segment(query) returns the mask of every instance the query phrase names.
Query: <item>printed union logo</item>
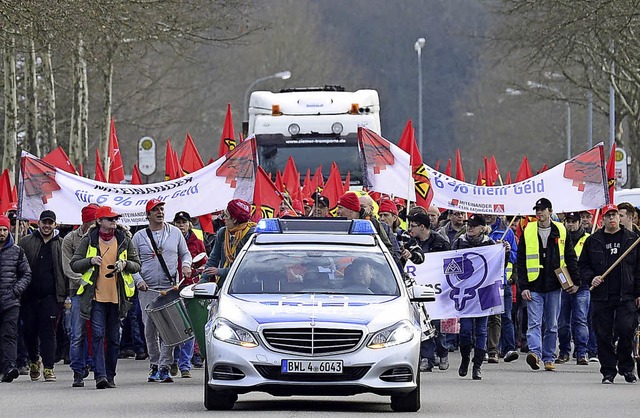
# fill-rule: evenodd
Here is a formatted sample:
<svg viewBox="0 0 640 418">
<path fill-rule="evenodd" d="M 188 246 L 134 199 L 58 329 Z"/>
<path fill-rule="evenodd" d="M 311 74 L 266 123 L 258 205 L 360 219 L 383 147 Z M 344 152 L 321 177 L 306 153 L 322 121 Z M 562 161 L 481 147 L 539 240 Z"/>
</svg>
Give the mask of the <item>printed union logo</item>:
<svg viewBox="0 0 640 418">
<path fill-rule="evenodd" d="M 493 207 L 494 212 L 497 213 L 504 213 L 505 211 L 505 209 L 504 204 L 494 204 Z"/>
<path fill-rule="evenodd" d="M 449 264 L 445 266 L 445 274 L 461 274 L 464 272 L 463 271 L 462 267 L 458 261 L 460 261 L 459 259 L 455 258 L 453 259 L 449 259 Z"/>
<path fill-rule="evenodd" d="M 454 206 L 458 206 L 459 204 L 459 200 L 457 199 L 452 199 L 450 203 L 450 205 Z"/>
</svg>

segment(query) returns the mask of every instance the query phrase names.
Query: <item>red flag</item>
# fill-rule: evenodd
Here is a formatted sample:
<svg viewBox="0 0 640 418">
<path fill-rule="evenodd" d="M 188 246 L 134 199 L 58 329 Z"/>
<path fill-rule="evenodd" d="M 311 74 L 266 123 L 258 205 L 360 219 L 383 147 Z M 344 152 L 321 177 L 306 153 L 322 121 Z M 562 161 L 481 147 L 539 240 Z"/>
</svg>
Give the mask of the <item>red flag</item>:
<svg viewBox="0 0 640 418">
<path fill-rule="evenodd" d="M 422 158 L 419 152 L 411 120 L 408 120 L 398 144 L 400 148 L 409 154 L 413 173 L 412 172 L 415 188 L 416 200 L 416 204 L 424 208 L 429 208 L 433 197 L 433 192 L 427 172 L 423 164 Z"/>
<path fill-rule="evenodd" d="M 517 174 L 515 179 L 515 183 L 523 181 L 533 176 L 528 160 L 529 159 L 525 156 L 524 156 Z"/>
<path fill-rule="evenodd" d="M 223 156 L 227 153 L 235 148 L 236 144 L 233 123 L 232 116 L 232 112 L 230 103 L 228 103 L 227 108 L 222 134 L 219 146 L 218 157 L 219 158 Z"/>
<path fill-rule="evenodd" d="M 173 149 L 171 145 L 170 140 L 168 138 L 166 147 L 165 166 L 165 181 L 174 179 L 182 177 L 184 174 L 176 153 Z"/>
<path fill-rule="evenodd" d="M 97 181 L 103 182 L 107 182 L 106 177 L 106 176 L 102 167 L 99 151 L 100 150 L 96 149 L 95 154 L 96 154 L 95 169 L 95 174 L 94 179 Z"/>
<path fill-rule="evenodd" d="M 134 164 L 132 173 L 131 182 L 132 185 L 139 185 L 143 184 L 142 180 L 141 179 L 141 174 L 136 164 Z"/>
<path fill-rule="evenodd" d="M 322 166 L 320 165 L 316 171 L 313 177 L 311 182 L 313 190 L 313 192 L 320 191 L 324 188 L 324 184 L 325 184 L 323 175 L 322 170 Z"/>
<path fill-rule="evenodd" d="M 253 201 L 253 208 L 252 221 L 257 222 L 263 218 L 274 218 L 279 209 L 283 199 L 282 195 L 271 180 L 262 167 L 258 167 L 254 188 Z"/>
<path fill-rule="evenodd" d="M 477 178 L 476 183 L 478 186 L 482 186 L 485 185 L 485 181 L 484 176 L 481 169 L 478 169 L 478 174 Z"/>
<path fill-rule="evenodd" d="M 439 159 L 436 162 L 434 169 L 437 171 L 439 171 L 439 170 L 441 163 Z"/>
<path fill-rule="evenodd" d="M 79 176 L 84 177 L 83 170 L 83 165 L 84 164 L 80 163 L 78 169 L 78 174 Z"/>
<path fill-rule="evenodd" d="M 506 179 L 505 184 L 511 184 L 512 180 L 511 179 L 511 175 L 510 171 L 508 171 Z"/>
<path fill-rule="evenodd" d="M 349 191 L 350 189 L 350 171 L 348 171 L 345 180 L 344 185 L 344 189 L 345 193 Z"/>
<path fill-rule="evenodd" d="M 448 159 L 447 164 L 445 168 L 444 174 L 450 177 L 451 177 L 451 172 L 452 174 L 451 167 L 451 163 L 452 165 L 451 159 Z"/>
<path fill-rule="evenodd" d="M 183 170 L 187 173 L 192 173 L 204 167 L 203 161 L 189 133 L 187 133 L 185 143 L 180 161 L 180 164 Z"/>
<path fill-rule="evenodd" d="M 616 160 L 615 155 L 616 157 L 616 143 L 614 142 L 611 148 L 610 156 L 606 164 L 606 169 L 608 185 L 608 189 L 609 203 L 614 203 L 614 195 L 616 180 L 615 162 Z"/>
<path fill-rule="evenodd" d="M 539 174 L 547 170 L 548 168 L 547 164 L 545 163 L 542 167 L 537 173 L 538 174 Z"/>
<path fill-rule="evenodd" d="M 489 161 L 486 156 L 483 157 L 484 161 L 484 169 L 485 167 L 483 174 L 484 185 L 487 186 L 492 186 L 494 185 L 492 179 L 492 178 L 489 174 L 491 170 Z"/>
<path fill-rule="evenodd" d="M 340 196 L 344 195 L 344 187 L 341 179 L 341 175 L 337 166 L 334 161 L 331 168 L 329 177 L 326 182 L 321 194 L 329 199 L 330 213 L 334 216 L 336 211 L 337 206 L 337 202 Z"/>
<path fill-rule="evenodd" d="M 461 156 L 459 149 L 456 149 L 456 170 L 455 175 L 457 180 L 464 182 L 465 182 L 465 177 L 462 165 Z"/>
<path fill-rule="evenodd" d="M 75 168 L 71 162 L 69 158 L 61 146 L 58 147 L 41 159 L 57 168 L 76 175 L 78 174 Z"/>
<path fill-rule="evenodd" d="M 292 156 L 289 156 L 282 177 L 282 181 L 286 192 L 291 196 L 292 200 L 301 200 L 300 187 L 300 175 L 296 167 Z"/>
<path fill-rule="evenodd" d="M 110 125 L 110 129 L 108 151 L 108 181 L 111 183 L 121 183 L 125 178 L 124 169 L 115 129 L 114 119 L 112 117 Z"/>
<path fill-rule="evenodd" d="M 492 185 L 494 185 L 498 182 L 502 183 L 500 172 L 494 155 L 492 155 L 489 161 L 489 164 L 490 172 L 487 173 L 487 176 L 491 176 L 491 181 Z"/>
<path fill-rule="evenodd" d="M 280 192 L 285 192 L 285 187 L 283 183 L 283 179 L 279 169 L 278 171 L 277 169 L 276 175 L 275 184 L 277 188 Z"/>
<path fill-rule="evenodd" d="M 17 186 L 15 184 L 12 189 L 12 202 L 18 202 Z"/>
<path fill-rule="evenodd" d="M 0 178 L 0 214 L 5 214 L 10 207 L 13 201 L 12 198 L 12 190 L 9 172 L 9 169 L 4 169 Z"/>
<path fill-rule="evenodd" d="M 308 168 L 304 179 L 302 188 L 301 190 L 301 194 L 302 198 L 309 198 L 314 191 L 312 186 L 311 179 L 310 169 Z"/>
</svg>

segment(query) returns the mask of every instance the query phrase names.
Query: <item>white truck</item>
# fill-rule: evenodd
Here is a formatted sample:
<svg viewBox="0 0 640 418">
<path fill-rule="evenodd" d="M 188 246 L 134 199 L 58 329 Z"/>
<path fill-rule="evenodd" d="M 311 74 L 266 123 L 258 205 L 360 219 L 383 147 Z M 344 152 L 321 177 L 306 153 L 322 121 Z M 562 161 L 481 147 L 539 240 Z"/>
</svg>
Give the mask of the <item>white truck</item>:
<svg viewBox="0 0 640 418">
<path fill-rule="evenodd" d="M 293 157 L 297 168 L 303 178 L 309 168 L 312 175 L 321 165 L 324 178 L 328 178 L 332 163 L 336 162 L 344 180 L 349 171 L 351 186 L 362 186 L 362 173 L 357 144 L 357 129 L 361 126 L 380 134 L 380 105 L 377 91 L 369 89 L 346 93 L 341 86 L 323 86 L 325 87 L 284 89 L 277 93 L 266 91 L 256 91 L 251 94 L 249 108 L 248 135 L 255 135 L 258 148 L 258 161 L 265 171 L 274 175 L 278 169 L 283 172 L 289 156 Z"/>
</svg>

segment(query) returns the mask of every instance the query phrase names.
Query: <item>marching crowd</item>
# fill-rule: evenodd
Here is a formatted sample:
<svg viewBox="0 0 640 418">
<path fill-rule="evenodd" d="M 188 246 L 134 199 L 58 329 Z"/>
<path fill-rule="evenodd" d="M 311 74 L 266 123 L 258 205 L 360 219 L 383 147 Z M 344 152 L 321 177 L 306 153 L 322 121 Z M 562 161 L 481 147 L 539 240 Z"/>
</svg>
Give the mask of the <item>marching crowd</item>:
<svg viewBox="0 0 640 418">
<path fill-rule="evenodd" d="M 171 383 L 176 375 L 189 379 L 191 367 L 202 367 L 201 348 L 192 339 L 177 346 L 166 346 L 145 308 L 164 293 L 198 281 L 224 280 L 239 251 L 254 232 L 251 204 L 239 199 L 232 200 L 213 222 L 217 233 L 209 235 L 198 229 L 197 220 L 181 209 L 170 224 L 165 218 L 165 202 L 153 199 L 146 202 L 147 227 L 129 228 L 117 223 L 120 215 L 108 206 L 89 205 L 81 209 L 82 224 L 75 227 L 57 225 L 55 212 L 43 210 L 36 225 L 16 219 L 16 207 L 0 217 L 0 359 L 2 382 L 10 382 L 24 374 L 32 380 L 56 381 L 54 364 L 64 358 L 73 371 L 72 387 L 82 387 L 91 370 L 98 389 L 114 388 L 118 358 L 134 357 L 151 363 L 147 382 Z M 472 379 L 482 380 L 482 363 L 513 362 L 523 353 L 531 369 L 553 371 L 557 365 L 574 360 L 582 367 L 599 361 L 603 384 L 611 384 L 619 374 L 629 383 L 635 383 L 634 339 L 640 303 L 640 249 L 634 246 L 640 238 L 637 209 L 627 202 L 603 207 L 600 227 L 590 211 L 554 214 L 552 202 L 543 197 L 534 203 L 535 218 L 472 214 L 434 207 L 406 206 L 402 199 L 382 198 L 377 202 L 367 193 L 349 192 L 338 198 L 336 216 L 348 219 L 369 219 L 402 272 L 407 262 L 422 264 L 429 253 L 502 243 L 505 251 L 504 280 L 504 313 L 490 316 L 432 321 L 437 333 L 421 345 L 420 371 L 449 370 L 449 352 L 460 349 L 459 377 L 468 376 L 470 366 Z M 284 197 L 279 216 L 312 217 L 331 217 L 329 199 L 316 193 L 300 202 Z M 557 276 L 572 278 L 572 283 L 563 286 Z M 405 277 L 407 286 L 414 284 L 411 278 Z"/>
</svg>

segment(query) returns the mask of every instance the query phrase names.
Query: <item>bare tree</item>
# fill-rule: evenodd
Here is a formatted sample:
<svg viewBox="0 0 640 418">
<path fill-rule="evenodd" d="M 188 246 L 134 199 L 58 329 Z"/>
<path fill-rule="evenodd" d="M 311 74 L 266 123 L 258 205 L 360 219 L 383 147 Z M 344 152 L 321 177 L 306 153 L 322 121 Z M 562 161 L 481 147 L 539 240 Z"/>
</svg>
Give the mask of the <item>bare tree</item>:
<svg viewBox="0 0 640 418">
<path fill-rule="evenodd" d="M 3 155 L 2 166 L 10 170 L 10 178 L 15 178 L 15 169 L 17 146 L 17 97 L 16 74 L 15 47 L 15 38 L 8 38 L 5 40 L 4 57 L 4 133 L 4 151 Z"/>
</svg>

